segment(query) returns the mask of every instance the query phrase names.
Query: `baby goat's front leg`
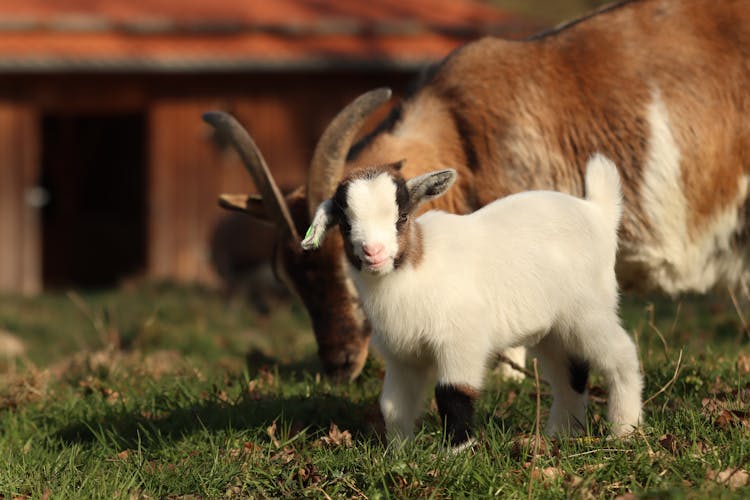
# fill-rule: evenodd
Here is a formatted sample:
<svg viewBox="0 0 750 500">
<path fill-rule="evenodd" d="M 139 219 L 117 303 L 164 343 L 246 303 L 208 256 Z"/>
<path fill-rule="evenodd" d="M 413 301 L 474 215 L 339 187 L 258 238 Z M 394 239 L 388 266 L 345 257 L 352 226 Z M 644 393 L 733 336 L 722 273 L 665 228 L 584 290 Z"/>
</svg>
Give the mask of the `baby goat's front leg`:
<svg viewBox="0 0 750 500">
<path fill-rule="evenodd" d="M 472 428 L 472 422 L 474 411 L 474 403 L 479 396 L 484 375 L 486 354 L 480 349 L 475 352 L 469 352 L 457 345 L 457 349 L 446 350 L 446 356 L 439 362 L 438 371 L 438 379 L 435 391 L 436 400 L 441 419 L 447 436 L 454 451 L 459 451 L 468 447 L 474 443 Z"/>
<path fill-rule="evenodd" d="M 427 391 L 434 379 L 434 374 L 432 367 L 411 364 L 384 356 L 386 363 L 385 379 L 380 399 L 380 408 L 384 419 L 389 440 L 404 440 L 412 438 L 415 422 L 424 409 Z"/>
<path fill-rule="evenodd" d="M 440 416 L 446 433 L 454 450 L 459 451 L 471 445 L 474 441 L 471 426 L 474 410 L 474 402 L 479 395 L 479 391 L 470 386 L 438 383 L 435 389 L 435 395 Z"/>
</svg>

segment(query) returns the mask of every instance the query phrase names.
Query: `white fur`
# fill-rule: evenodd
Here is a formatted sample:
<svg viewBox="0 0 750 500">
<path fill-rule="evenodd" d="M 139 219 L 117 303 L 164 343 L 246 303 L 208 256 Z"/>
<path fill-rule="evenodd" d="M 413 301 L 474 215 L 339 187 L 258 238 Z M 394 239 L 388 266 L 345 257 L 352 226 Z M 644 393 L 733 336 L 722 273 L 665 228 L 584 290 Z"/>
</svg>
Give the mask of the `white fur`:
<svg viewBox="0 0 750 500">
<path fill-rule="evenodd" d="M 365 260 L 362 245 L 368 242 L 377 242 L 384 245 L 387 259 L 385 265 L 379 267 L 378 272 L 387 273 L 393 269 L 393 261 L 398 251 L 397 234 L 395 230 L 395 225 L 398 218 L 398 208 L 394 202 L 396 194 L 396 186 L 390 176 L 384 173 L 373 179 L 359 179 L 352 182 L 349 187 L 347 200 L 348 204 L 345 212 L 352 226 L 350 238 L 353 244 L 353 250 L 361 260 Z"/>
<path fill-rule="evenodd" d="M 547 429 L 553 433 L 577 432 L 584 421 L 586 397 L 573 391 L 569 383 L 568 354 L 583 359 L 604 373 L 610 388 L 609 414 L 613 435 L 627 434 L 640 422 L 642 382 L 635 347 L 619 323 L 617 285 L 614 268 L 621 203 L 619 177 L 612 162 L 598 155 L 588 163 L 586 200 L 551 191 L 522 192 L 496 201 L 465 217 L 433 210 L 413 221 L 421 226 L 424 255 L 416 266 L 407 264 L 390 272 L 353 271 L 353 278 L 374 331 L 374 343 L 386 360 L 386 375 L 380 403 L 390 435 L 411 437 L 415 420 L 423 410 L 426 393 L 435 383 L 481 389 L 487 363 L 494 352 L 517 346 L 535 346 L 546 379 L 550 382 L 554 400 Z M 355 249 L 369 238 L 381 238 L 390 253 L 396 241 L 394 191 L 387 187 L 386 173 L 373 180 L 358 180 L 350 187 L 349 212 Z"/>
<path fill-rule="evenodd" d="M 651 222 L 654 238 L 635 249 L 627 249 L 626 259 L 643 262 L 651 271 L 649 275 L 652 287 L 674 294 L 688 290 L 704 293 L 718 283 L 734 284 L 748 276 L 743 276 L 744 267 L 742 253 L 733 248 L 732 241 L 741 224 L 737 208 L 748 196 L 748 177 L 744 176 L 734 181 L 739 183 L 737 198 L 730 203 L 728 210 L 716 214 L 713 221 L 701 233 L 691 237 L 689 229 L 689 218 L 693 216 L 685 195 L 685 188 L 681 183 L 681 153 L 673 135 L 669 112 L 657 88 L 654 93 L 647 115 L 650 128 L 649 144 L 640 197 L 643 208 Z"/>
</svg>

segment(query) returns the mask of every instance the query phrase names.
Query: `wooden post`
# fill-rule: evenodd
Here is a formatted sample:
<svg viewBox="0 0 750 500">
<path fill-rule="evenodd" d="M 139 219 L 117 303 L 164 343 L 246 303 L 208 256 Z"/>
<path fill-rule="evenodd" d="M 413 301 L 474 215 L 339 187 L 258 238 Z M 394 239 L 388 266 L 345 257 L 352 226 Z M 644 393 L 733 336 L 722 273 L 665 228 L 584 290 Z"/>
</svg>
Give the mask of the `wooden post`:
<svg viewBox="0 0 750 500">
<path fill-rule="evenodd" d="M 209 242 L 210 230 L 219 212 L 216 201 L 219 181 L 215 166 L 216 156 L 208 139 L 209 128 L 201 119 L 201 113 L 216 106 L 212 102 L 173 100 L 165 100 L 153 104 L 148 118 L 149 138 L 149 186 L 148 273 L 150 277 L 173 279 L 180 282 L 210 282 L 214 278 L 209 259 Z"/>
<path fill-rule="evenodd" d="M 30 106 L 7 101 L 0 101 L 0 292 L 31 294 L 38 293 L 42 287 L 41 228 L 39 208 L 33 206 L 32 190 L 39 181 L 39 129 L 37 115 Z"/>
</svg>

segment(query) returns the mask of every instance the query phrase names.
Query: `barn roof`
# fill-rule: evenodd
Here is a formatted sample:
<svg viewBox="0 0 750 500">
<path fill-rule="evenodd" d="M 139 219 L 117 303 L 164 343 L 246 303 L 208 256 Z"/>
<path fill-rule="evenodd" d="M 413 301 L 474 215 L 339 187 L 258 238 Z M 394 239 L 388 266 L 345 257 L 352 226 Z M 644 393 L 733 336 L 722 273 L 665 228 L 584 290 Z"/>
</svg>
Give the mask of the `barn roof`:
<svg viewBox="0 0 750 500">
<path fill-rule="evenodd" d="M 442 57 L 457 45 L 486 34 L 516 37 L 531 31 L 529 22 L 474 0 L 60 0 L 3 0 L 0 4 L 0 72 L 57 71 L 232 71 L 248 69 L 324 69 L 332 67 L 389 67 L 409 69 Z"/>
</svg>

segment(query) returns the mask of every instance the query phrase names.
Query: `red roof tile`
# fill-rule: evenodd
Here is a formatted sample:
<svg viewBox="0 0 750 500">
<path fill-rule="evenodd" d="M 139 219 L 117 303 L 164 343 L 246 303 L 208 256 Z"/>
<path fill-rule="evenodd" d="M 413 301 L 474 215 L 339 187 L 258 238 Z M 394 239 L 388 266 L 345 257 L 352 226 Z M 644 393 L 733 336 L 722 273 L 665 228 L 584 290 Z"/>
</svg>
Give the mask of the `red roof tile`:
<svg viewBox="0 0 750 500">
<path fill-rule="evenodd" d="M 3 0 L 0 4 L 0 71 L 128 69 L 159 70 L 220 70 L 295 67 L 313 67 L 342 64 L 414 66 L 440 58 L 461 43 L 486 34 L 513 36 L 530 32 L 530 25 L 513 16 L 472 0 L 94 0 Z"/>
</svg>

